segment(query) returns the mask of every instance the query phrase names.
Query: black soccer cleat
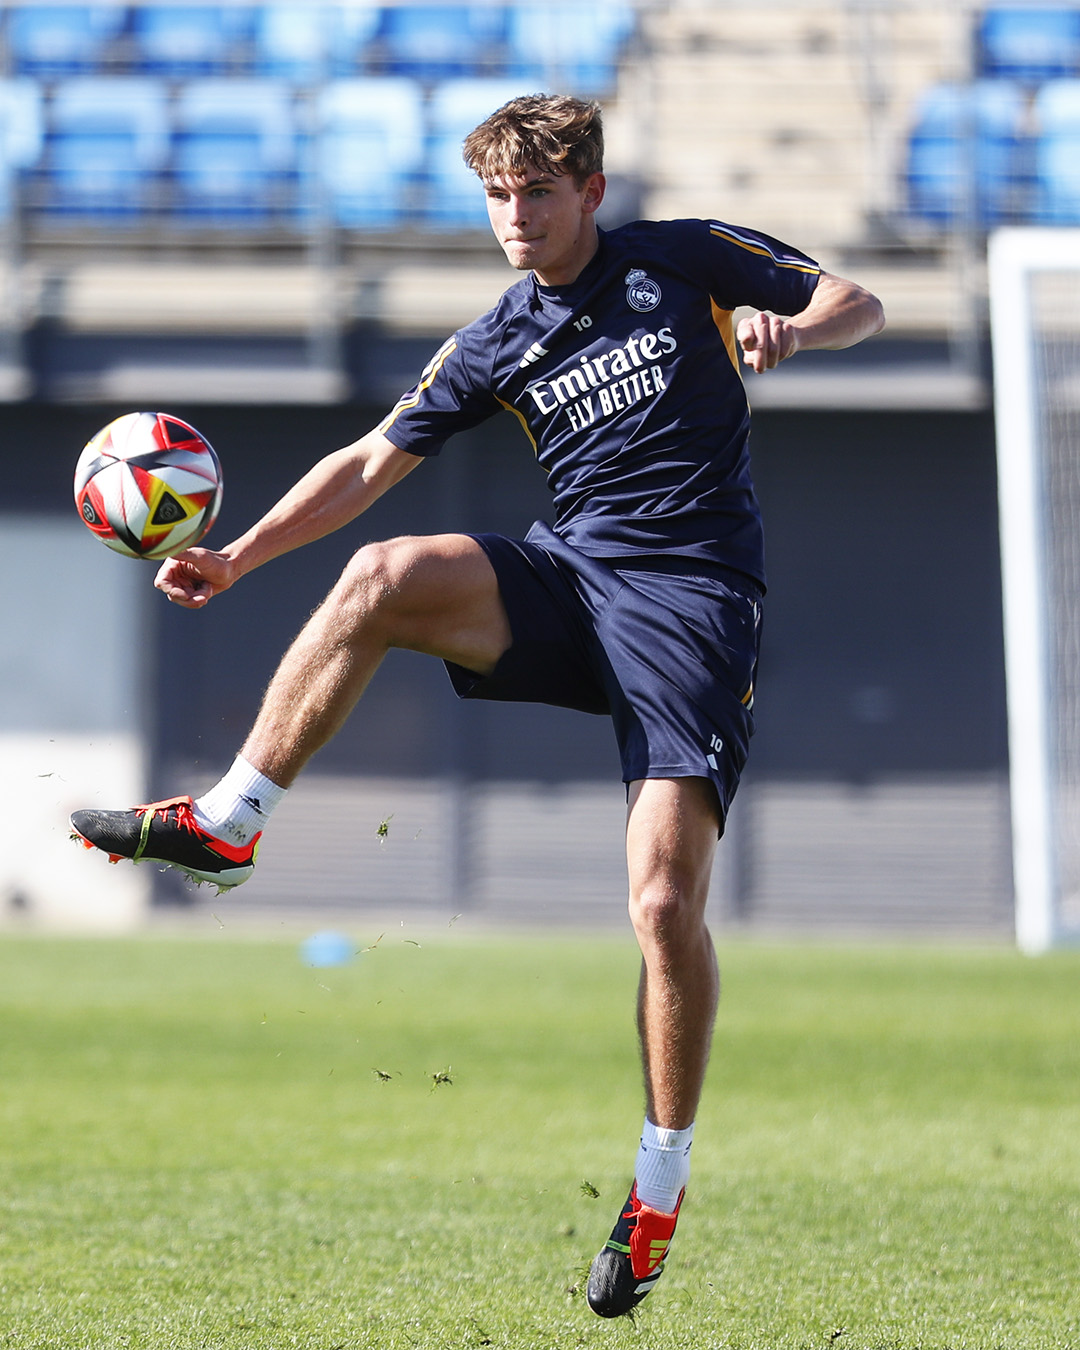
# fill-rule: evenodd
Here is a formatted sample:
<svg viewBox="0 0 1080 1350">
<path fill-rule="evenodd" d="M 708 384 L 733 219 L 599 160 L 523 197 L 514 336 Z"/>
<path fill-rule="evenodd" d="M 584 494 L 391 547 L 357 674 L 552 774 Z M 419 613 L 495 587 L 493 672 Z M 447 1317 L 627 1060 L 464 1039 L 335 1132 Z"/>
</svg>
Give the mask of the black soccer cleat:
<svg viewBox="0 0 1080 1350">
<path fill-rule="evenodd" d="M 128 859 L 134 862 L 149 861 L 171 866 L 200 882 L 210 882 L 223 891 L 239 885 L 250 877 L 254 869 L 261 834 L 243 847 L 235 847 L 213 836 L 197 824 L 189 795 L 118 811 L 79 810 L 71 815 L 72 835 L 88 848 L 95 847 L 107 853 L 111 862 Z"/>
<path fill-rule="evenodd" d="M 587 1300 L 591 1309 L 600 1316 L 610 1318 L 629 1314 L 655 1286 L 661 1275 L 675 1229 L 682 1200 L 681 1193 L 674 1213 L 666 1214 L 644 1205 L 638 1200 L 635 1182 L 621 1214 L 605 1246 L 592 1262 L 587 1287 Z"/>
</svg>

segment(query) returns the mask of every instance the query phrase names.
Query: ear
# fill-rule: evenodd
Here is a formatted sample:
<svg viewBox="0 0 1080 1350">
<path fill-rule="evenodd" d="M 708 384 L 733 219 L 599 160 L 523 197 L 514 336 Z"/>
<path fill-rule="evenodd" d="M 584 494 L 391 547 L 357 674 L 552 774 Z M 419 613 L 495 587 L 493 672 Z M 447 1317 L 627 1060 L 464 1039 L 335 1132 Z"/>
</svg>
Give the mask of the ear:
<svg viewBox="0 0 1080 1350">
<path fill-rule="evenodd" d="M 602 202 L 606 191 L 606 179 L 604 173 L 596 172 L 587 179 L 582 192 L 582 208 L 585 213 L 592 214 L 598 209 Z"/>
</svg>

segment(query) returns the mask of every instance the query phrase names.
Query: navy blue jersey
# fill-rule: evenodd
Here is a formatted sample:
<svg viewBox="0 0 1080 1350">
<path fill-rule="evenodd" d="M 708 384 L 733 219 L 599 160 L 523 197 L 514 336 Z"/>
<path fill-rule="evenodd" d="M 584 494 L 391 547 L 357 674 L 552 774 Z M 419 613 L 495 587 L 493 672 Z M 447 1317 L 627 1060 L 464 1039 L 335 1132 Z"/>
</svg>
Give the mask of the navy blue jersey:
<svg viewBox="0 0 1080 1350">
<path fill-rule="evenodd" d="M 630 558 L 673 554 L 708 560 L 763 580 L 761 523 L 750 474 L 748 447 L 749 415 L 733 333 L 733 311 L 743 305 L 791 316 L 807 306 L 822 270 L 812 260 L 763 234 L 715 222 L 691 220 L 632 223 L 600 234 L 599 250 L 572 285 L 547 288 L 531 274 L 508 290 L 492 310 L 452 336 L 379 427 L 393 444 L 416 455 L 436 454 L 450 435 L 507 408 L 519 417 L 555 497 L 555 531 L 578 549 L 592 556 Z"/>
</svg>

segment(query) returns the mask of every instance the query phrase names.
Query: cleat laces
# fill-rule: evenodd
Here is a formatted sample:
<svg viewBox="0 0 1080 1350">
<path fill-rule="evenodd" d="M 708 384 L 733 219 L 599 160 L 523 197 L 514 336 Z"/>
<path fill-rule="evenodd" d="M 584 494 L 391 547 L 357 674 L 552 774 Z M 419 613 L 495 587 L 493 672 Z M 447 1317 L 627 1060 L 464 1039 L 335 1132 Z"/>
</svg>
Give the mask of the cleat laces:
<svg viewBox="0 0 1080 1350">
<path fill-rule="evenodd" d="M 199 822 L 191 796 L 178 796 L 114 812 L 79 811 L 72 814 L 73 836 L 87 847 L 100 849 L 113 862 L 126 859 L 134 863 L 153 862 L 176 868 L 198 883 L 209 882 L 228 890 L 248 879 L 254 870 L 261 835 L 257 834 L 244 845 L 234 845 L 215 836 Z"/>
<path fill-rule="evenodd" d="M 198 824 L 194 814 L 192 801 L 189 796 L 181 796 L 135 807 L 132 809 L 142 815 L 142 821 L 139 843 L 131 860 L 137 862 L 143 857 L 153 821 L 157 815 L 167 822 L 170 812 L 175 812 L 175 825 L 194 834 L 201 839 L 212 838 Z M 110 861 L 117 860 L 110 857 Z"/>
</svg>

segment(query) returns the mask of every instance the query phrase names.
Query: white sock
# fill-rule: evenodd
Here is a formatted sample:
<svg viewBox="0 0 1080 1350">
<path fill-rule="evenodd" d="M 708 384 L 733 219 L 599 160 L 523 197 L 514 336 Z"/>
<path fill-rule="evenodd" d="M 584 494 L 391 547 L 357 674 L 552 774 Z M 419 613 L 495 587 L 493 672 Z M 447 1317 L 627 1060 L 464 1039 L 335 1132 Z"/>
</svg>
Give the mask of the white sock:
<svg viewBox="0 0 1080 1350">
<path fill-rule="evenodd" d="M 284 797 L 287 790 L 274 783 L 238 754 L 231 767 L 222 779 L 192 804 L 198 824 L 216 837 L 237 846 L 247 845 L 262 831 L 271 813 Z"/>
<path fill-rule="evenodd" d="M 638 1199 L 644 1204 L 663 1213 L 673 1213 L 678 1205 L 679 1196 L 689 1180 L 690 1166 L 689 1156 L 694 1132 L 694 1124 L 682 1130 L 659 1129 L 646 1116 L 635 1168 Z"/>
</svg>

